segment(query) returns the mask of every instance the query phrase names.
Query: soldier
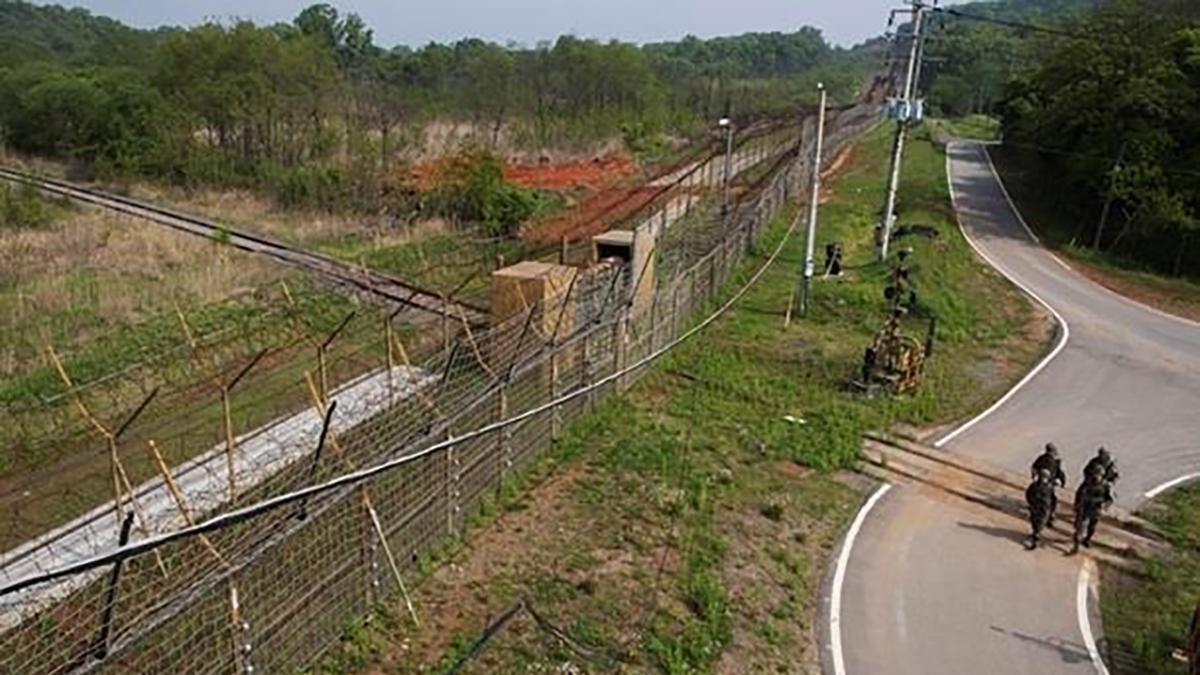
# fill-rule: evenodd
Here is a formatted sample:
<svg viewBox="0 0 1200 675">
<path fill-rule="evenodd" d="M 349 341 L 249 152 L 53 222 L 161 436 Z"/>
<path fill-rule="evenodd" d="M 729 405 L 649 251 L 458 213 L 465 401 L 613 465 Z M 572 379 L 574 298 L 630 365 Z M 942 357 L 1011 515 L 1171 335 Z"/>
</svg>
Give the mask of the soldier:
<svg viewBox="0 0 1200 675">
<path fill-rule="evenodd" d="M 1044 452 L 1036 458 L 1031 467 L 1031 477 L 1036 478 L 1039 472 L 1045 470 L 1050 472 L 1051 482 L 1065 488 L 1067 484 L 1066 476 L 1056 447 L 1053 443 L 1046 443 Z M 1047 526 L 1053 528 L 1057 504 L 1056 494 L 1053 499 L 1049 516 L 1047 520 Z"/>
<path fill-rule="evenodd" d="M 1085 478 L 1089 475 L 1095 473 L 1099 475 L 1103 481 L 1111 485 L 1119 479 L 1119 474 L 1116 468 L 1115 462 L 1108 451 L 1103 446 L 1098 449 L 1097 455 L 1088 462 L 1084 469 Z"/>
<path fill-rule="evenodd" d="M 1081 544 L 1085 547 L 1089 547 L 1103 509 L 1107 508 L 1113 501 L 1110 483 L 1106 482 L 1102 473 L 1093 471 L 1085 473 L 1085 480 L 1076 491 L 1075 498 L 1075 512 L 1073 544 L 1072 553 L 1077 552 Z"/>
<path fill-rule="evenodd" d="M 1048 523 L 1055 502 L 1054 487 L 1051 471 L 1043 469 L 1036 472 L 1035 480 L 1026 489 L 1026 499 L 1029 510 L 1029 515 L 1032 532 L 1027 547 L 1030 550 L 1036 549 L 1039 544 L 1041 532 Z"/>
</svg>

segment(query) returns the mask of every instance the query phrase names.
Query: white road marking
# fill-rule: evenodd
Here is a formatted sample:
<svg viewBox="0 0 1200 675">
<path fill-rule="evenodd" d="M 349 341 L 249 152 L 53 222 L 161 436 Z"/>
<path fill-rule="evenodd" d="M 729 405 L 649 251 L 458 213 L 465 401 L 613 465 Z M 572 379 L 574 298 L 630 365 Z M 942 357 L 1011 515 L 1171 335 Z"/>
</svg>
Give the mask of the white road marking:
<svg viewBox="0 0 1200 675">
<path fill-rule="evenodd" d="M 1088 591 L 1093 570 L 1096 564 L 1089 558 L 1081 567 L 1077 583 L 1076 606 L 1080 631 L 1091 661 L 1099 675 L 1109 675 L 1109 671 L 1100 655 L 1091 626 L 1090 618 L 1088 610 Z"/>
<path fill-rule="evenodd" d="M 1127 303 L 1156 315 L 1194 327 L 1200 328 L 1200 322 L 1173 314 L 1156 308 L 1126 296 L 1098 283 L 1088 280 L 1091 284 Z M 1039 241 L 1026 222 L 1010 196 L 988 152 L 985 149 L 984 153 L 987 157 L 990 168 L 1007 201 L 1025 229 L 1035 241 Z M 1073 268 L 1047 248 L 1047 253 L 1061 266 L 1066 270 L 1074 272 Z"/>
<path fill-rule="evenodd" d="M 982 413 L 935 443 L 936 448 L 942 446 L 989 415 L 1001 406 L 1057 356 L 1067 344 L 1070 335 L 1068 323 L 1055 309 L 1031 290 L 997 265 L 968 236 L 959 217 L 950 169 L 950 145 L 947 149 L 947 177 L 952 201 L 955 207 L 955 214 L 964 237 L 981 257 L 1023 291 L 1050 311 L 1063 329 L 1062 337 L 1054 350 L 997 402 Z M 1090 622 L 1087 598 L 1093 564 L 1089 559 L 1081 568 L 1077 585 L 1076 608 L 1080 632 L 1092 663 L 1099 675 L 1109 675 L 1109 671 L 1100 656 Z M 991 169 L 1011 208 L 1031 238 L 1038 243 L 1037 238 L 1030 229 L 1016 207 L 999 177 L 988 153 L 984 151 Z"/>
<path fill-rule="evenodd" d="M 842 548 L 837 561 L 831 591 L 830 618 L 830 639 L 833 661 L 834 675 L 846 675 L 841 632 L 840 627 L 842 590 L 852 549 L 857 536 L 868 515 L 877 503 L 891 488 L 891 484 L 883 484 L 870 496 L 859 511 L 847 532 Z"/>
<path fill-rule="evenodd" d="M 985 149 L 983 153 L 993 174 L 1004 196 L 1018 220 L 1029 236 L 1036 243 L 1041 243 L 1040 240 L 1030 227 L 1017 207 L 1011 197 L 999 175 L 991 158 L 989 152 Z"/>
<path fill-rule="evenodd" d="M 1152 499 L 1165 492 L 1179 485 L 1193 480 L 1200 479 L 1200 471 L 1194 473 L 1190 473 L 1168 481 L 1161 484 L 1144 493 L 1145 499 Z"/>
<path fill-rule="evenodd" d="M 946 169 L 949 193 L 957 222 L 963 237 L 976 253 L 992 267 L 1050 312 L 1062 329 L 1059 341 L 1052 351 L 1005 394 L 991 406 L 978 415 L 936 441 L 933 445 L 939 449 L 996 411 L 1046 367 L 1066 346 L 1070 337 L 1069 324 L 1053 307 L 1025 285 L 1002 268 L 991 258 L 971 239 L 963 225 L 957 205 L 957 200 L 950 168 L 952 143 L 947 145 L 947 154 Z M 1010 200 L 1010 206 L 1034 242 L 1038 241 Z"/>
</svg>

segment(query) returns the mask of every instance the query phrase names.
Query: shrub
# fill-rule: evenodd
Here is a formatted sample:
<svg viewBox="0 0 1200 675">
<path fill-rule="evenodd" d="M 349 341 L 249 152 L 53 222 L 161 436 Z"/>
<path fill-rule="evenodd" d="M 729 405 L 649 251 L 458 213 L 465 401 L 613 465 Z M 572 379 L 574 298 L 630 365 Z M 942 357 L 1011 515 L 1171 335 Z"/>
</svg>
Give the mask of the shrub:
<svg viewBox="0 0 1200 675">
<path fill-rule="evenodd" d="M 316 165 L 274 170 L 269 173 L 268 180 L 277 201 L 283 208 L 314 209 L 336 211 L 343 203 L 349 186 L 345 174 L 336 167 Z"/>
<path fill-rule="evenodd" d="M 464 154 L 450 161 L 439 175 L 438 186 L 431 192 L 429 204 L 432 210 L 449 217 L 481 224 L 487 233 L 493 236 L 504 236 L 513 234 L 520 224 L 547 208 L 551 202 L 548 196 L 535 190 L 521 188 L 506 181 L 503 174 L 503 165 L 499 157 L 485 152 Z"/>
<path fill-rule="evenodd" d="M 5 185 L 0 185 L 0 229 L 20 230 L 25 229 L 41 229 L 49 226 L 64 208 L 64 204 L 51 200 L 43 196 L 32 187 L 24 186 L 15 189 Z"/>
</svg>

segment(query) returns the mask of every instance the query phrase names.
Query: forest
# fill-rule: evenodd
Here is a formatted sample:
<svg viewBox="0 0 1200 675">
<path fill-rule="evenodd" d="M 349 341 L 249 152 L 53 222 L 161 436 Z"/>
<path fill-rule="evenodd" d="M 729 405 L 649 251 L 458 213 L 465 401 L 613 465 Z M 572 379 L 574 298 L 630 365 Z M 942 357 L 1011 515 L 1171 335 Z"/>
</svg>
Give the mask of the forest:
<svg viewBox="0 0 1200 675">
<path fill-rule="evenodd" d="M 1066 25 L 1073 37 L 1049 36 L 1038 39 L 1036 63 L 1010 80 L 998 107 L 1006 146 L 1038 155 L 1043 182 L 1053 185 L 1057 200 L 1073 213 L 1076 231 L 1069 235 L 1073 243 L 1165 273 L 1195 275 L 1200 263 L 1200 91 L 1200 4 L 1182 0 L 1110 0 L 1092 13 Z"/>
<path fill-rule="evenodd" d="M 850 50 L 829 46 L 816 28 L 640 46 L 566 36 L 530 47 L 470 39 L 418 48 L 379 46 L 362 18 L 322 3 L 306 8 L 292 22 L 260 27 L 248 22 L 212 23 L 187 29 L 136 30 L 81 10 L 0 0 L 0 141 L 16 152 L 65 160 L 86 177 L 150 177 L 178 185 L 245 187 L 267 191 L 283 206 L 368 210 L 410 208 L 411 191 L 396 183 L 397 167 L 421 152 L 431 125 L 468 126 L 479 149 L 506 154 L 585 149 L 617 137 L 635 154 L 661 154 L 668 139 L 693 139 L 728 110 L 739 117 L 786 113 L 812 95 L 817 79 L 824 80 L 837 100 L 850 100 L 879 58 L 870 48 Z"/>
</svg>

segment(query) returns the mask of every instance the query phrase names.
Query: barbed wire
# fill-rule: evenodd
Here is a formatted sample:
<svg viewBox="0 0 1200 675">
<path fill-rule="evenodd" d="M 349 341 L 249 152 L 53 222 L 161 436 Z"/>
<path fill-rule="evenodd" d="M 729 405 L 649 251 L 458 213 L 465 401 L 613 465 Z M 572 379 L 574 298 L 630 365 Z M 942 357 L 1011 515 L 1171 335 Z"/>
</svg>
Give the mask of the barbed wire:
<svg viewBox="0 0 1200 675">
<path fill-rule="evenodd" d="M 125 510 L 144 511 L 134 518 L 136 539 L 118 550 L 111 504 L 97 507 L 88 536 L 60 539 L 78 550 L 64 550 L 52 539 L 31 550 L 41 563 L 14 575 L 7 552 L 0 561 L 0 671 L 35 672 L 107 670 L 213 672 L 247 665 L 281 671 L 307 662 L 340 633 L 349 617 L 359 615 L 388 593 L 403 591 L 402 573 L 440 542 L 460 535 L 469 513 L 562 431 L 564 425 L 610 392 L 623 390 L 654 361 L 713 322 L 762 277 L 764 266 L 739 291 L 693 327 L 690 316 L 709 304 L 744 252 L 801 182 L 811 138 L 801 138 L 801 151 L 750 186 L 726 218 L 712 217 L 713 246 L 688 267 L 655 271 L 653 290 L 638 296 L 644 270 L 602 264 L 479 334 L 448 316 L 415 332 L 367 312 L 354 317 L 320 360 L 311 343 L 327 339 L 319 333 L 302 342 L 305 360 L 263 370 L 260 380 L 241 385 L 247 413 L 232 426 L 256 430 L 236 438 L 229 453 L 218 415 L 210 418 L 209 451 L 173 468 L 144 463 L 118 501 Z M 868 106 L 836 115 L 826 139 L 833 148 L 874 123 L 878 109 Z M 181 431 L 164 459 L 190 457 L 205 424 L 199 416 L 190 432 Z M 257 405 L 279 405 L 274 422 L 254 426 Z M 323 454 L 318 448 L 324 414 L 337 401 Z M 106 570 L 123 569 L 120 584 L 103 582 Z M 97 618 L 115 616 L 110 630 L 98 630 Z M 105 660 L 89 656 L 101 641 L 107 649 Z M 114 601 L 106 602 L 102 590 L 117 588 Z M 137 475 L 160 475 L 139 486 Z M 786 238 L 768 259 L 773 265 Z M 177 480 L 180 500 L 169 494 Z"/>
</svg>

